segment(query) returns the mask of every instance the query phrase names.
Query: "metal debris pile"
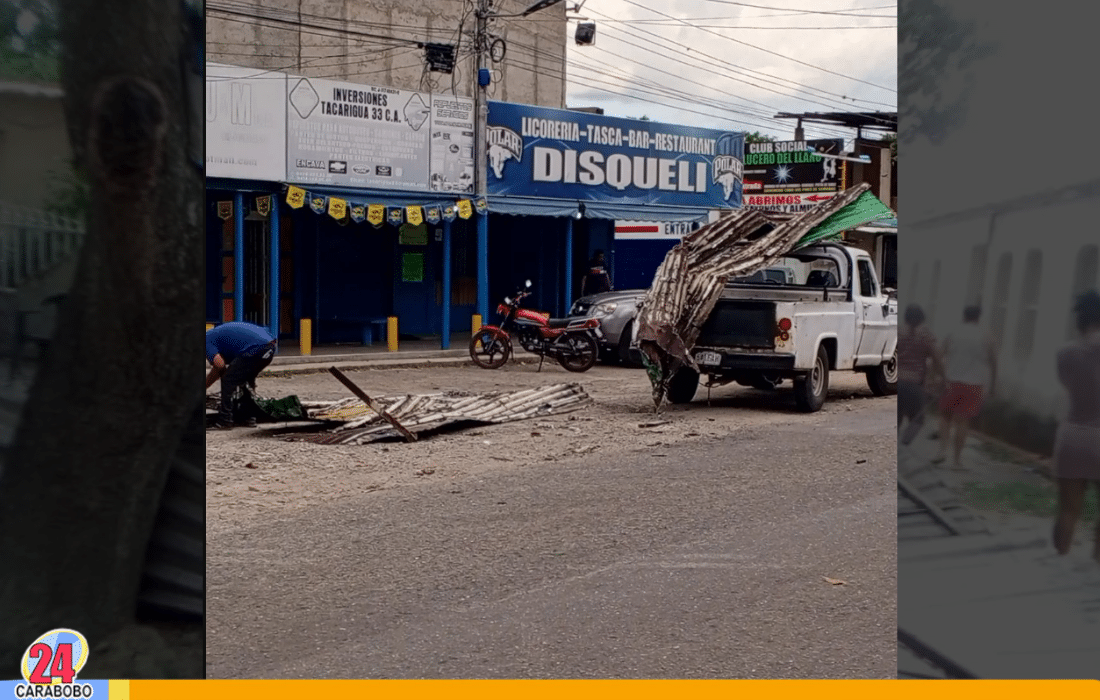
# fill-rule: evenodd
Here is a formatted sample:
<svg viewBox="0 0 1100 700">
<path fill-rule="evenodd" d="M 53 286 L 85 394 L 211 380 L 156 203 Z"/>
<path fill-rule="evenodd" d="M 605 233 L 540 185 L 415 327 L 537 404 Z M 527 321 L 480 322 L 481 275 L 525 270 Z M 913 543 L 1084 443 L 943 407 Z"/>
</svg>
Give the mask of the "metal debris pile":
<svg viewBox="0 0 1100 700">
<path fill-rule="evenodd" d="M 656 273 L 652 285 L 639 305 L 637 339 L 653 388 L 654 407 L 659 410 L 672 376 L 684 365 L 699 370 L 690 351 L 730 277 L 749 275 L 769 265 L 794 250 L 834 236 L 844 230 L 893 214 L 869 190 L 869 185 L 863 184 L 847 190 L 803 213 L 791 214 L 739 209 L 697 230 L 670 251 Z"/>
<path fill-rule="evenodd" d="M 361 445 L 402 436 L 402 428 L 413 434 L 435 430 L 448 425 L 469 424 L 495 424 L 573 412 L 591 404 L 591 398 L 579 384 L 557 384 L 522 391 L 464 395 L 454 391 L 443 394 L 375 397 L 370 400 L 379 411 L 371 408 L 362 399 L 348 399 L 330 402 L 303 402 L 313 420 L 343 423 L 329 432 L 296 435 L 293 439 L 327 445 Z"/>
</svg>

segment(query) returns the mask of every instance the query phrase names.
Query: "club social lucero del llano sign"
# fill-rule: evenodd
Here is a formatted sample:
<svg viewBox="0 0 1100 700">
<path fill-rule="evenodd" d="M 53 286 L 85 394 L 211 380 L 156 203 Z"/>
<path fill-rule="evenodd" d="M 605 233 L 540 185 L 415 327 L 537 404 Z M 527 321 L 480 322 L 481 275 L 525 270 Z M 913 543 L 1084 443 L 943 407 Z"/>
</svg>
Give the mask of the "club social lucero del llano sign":
<svg viewBox="0 0 1100 700">
<path fill-rule="evenodd" d="M 487 138 L 489 166 L 488 190 L 491 195 L 516 196 L 694 207 L 727 208 L 740 206 L 744 173 L 744 134 L 738 133 L 607 117 L 599 115 L 502 103 L 490 102 Z"/>
</svg>

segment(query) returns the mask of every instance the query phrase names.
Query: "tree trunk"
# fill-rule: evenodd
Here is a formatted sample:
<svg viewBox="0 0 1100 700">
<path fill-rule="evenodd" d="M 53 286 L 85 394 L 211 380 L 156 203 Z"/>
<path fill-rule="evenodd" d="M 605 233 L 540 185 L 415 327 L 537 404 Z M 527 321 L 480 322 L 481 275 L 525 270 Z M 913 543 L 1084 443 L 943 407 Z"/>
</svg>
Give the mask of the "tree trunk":
<svg viewBox="0 0 1100 700">
<path fill-rule="evenodd" d="M 187 160 L 190 110 L 186 108 L 184 62 L 189 39 L 179 0 L 138 0 L 108 5 L 94 0 L 57 0 L 62 34 L 64 107 L 77 166 L 89 176 L 92 192 L 87 234 L 71 292 L 59 313 L 56 335 L 39 370 L 0 481 L 0 663 L 11 670 L 33 638 L 57 626 L 81 630 L 92 646 L 133 622 L 144 556 L 169 468 L 189 420 L 202 398 L 197 375 L 202 353 L 199 338 L 203 292 L 202 173 Z"/>
</svg>

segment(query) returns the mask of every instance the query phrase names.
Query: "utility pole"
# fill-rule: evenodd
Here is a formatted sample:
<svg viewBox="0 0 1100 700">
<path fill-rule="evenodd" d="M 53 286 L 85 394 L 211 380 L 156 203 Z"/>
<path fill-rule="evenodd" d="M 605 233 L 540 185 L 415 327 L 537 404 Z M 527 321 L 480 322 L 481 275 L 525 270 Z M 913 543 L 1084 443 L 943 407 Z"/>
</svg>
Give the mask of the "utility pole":
<svg viewBox="0 0 1100 700">
<path fill-rule="evenodd" d="M 487 41 L 487 26 L 492 0 L 479 0 L 476 12 L 476 25 L 475 48 L 477 55 L 477 83 L 474 94 L 475 104 L 474 154 L 475 160 L 475 197 L 481 198 L 487 196 L 487 116 L 488 112 L 486 91 L 489 81 L 486 65 Z M 488 276 L 488 212 L 477 215 L 477 313 L 481 315 L 482 323 L 489 323 Z"/>
<path fill-rule="evenodd" d="M 521 18 L 558 4 L 563 0 L 538 0 L 521 13 L 503 14 L 493 12 L 493 0 L 477 0 L 475 38 L 475 50 L 477 54 L 477 82 L 474 93 L 475 113 L 474 146 L 475 168 L 475 198 L 487 197 L 487 119 L 488 111 L 486 90 L 490 82 L 490 74 L 486 61 L 486 55 L 489 49 L 488 20 L 499 18 Z M 485 323 L 489 321 L 488 276 L 488 212 L 477 216 L 477 312 Z"/>
</svg>

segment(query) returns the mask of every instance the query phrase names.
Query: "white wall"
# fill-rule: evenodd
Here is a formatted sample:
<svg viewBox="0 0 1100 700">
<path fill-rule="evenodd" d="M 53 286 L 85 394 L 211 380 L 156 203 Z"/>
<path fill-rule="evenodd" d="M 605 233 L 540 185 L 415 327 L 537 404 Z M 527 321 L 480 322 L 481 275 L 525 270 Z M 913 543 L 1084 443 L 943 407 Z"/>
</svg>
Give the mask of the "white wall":
<svg viewBox="0 0 1100 700">
<path fill-rule="evenodd" d="M 981 298 L 983 328 L 992 333 L 1000 318 L 998 397 L 1041 416 L 1059 416 L 1064 408 L 1064 393 L 1056 377 L 1055 355 L 1076 334 L 1071 328 L 1073 298 L 1085 289 L 1095 289 L 1100 282 L 1092 275 L 1082 281 L 1076 273 L 1083 247 L 1100 245 L 1100 239 L 1091 228 L 1082 231 L 1082 222 L 1100 219 L 1100 199 L 1095 198 L 1021 211 L 910 227 L 903 238 L 899 272 L 902 305 L 918 302 L 929 316 L 931 327 L 940 337 L 961 321 L 963 307 Z M 1032 305 L 1034 328 L 1028 333 L 1029 321 L 1024 302 L 1029 279 L 1026 260 L 1033 250 L 1041 256 L 1037 282 L 1038 296 Z M 1010 274 L 1006 293 L 999 286 L 999 270 L 1005 255 L 1010 257 Z M 972 258 L 975 248 L 989 244 L 977 267 Z M 939 285 L 932 289 L 937 264 L 939 268 Z M 984 280 L 980 267 L 984 261 Z"/>
</svg>

